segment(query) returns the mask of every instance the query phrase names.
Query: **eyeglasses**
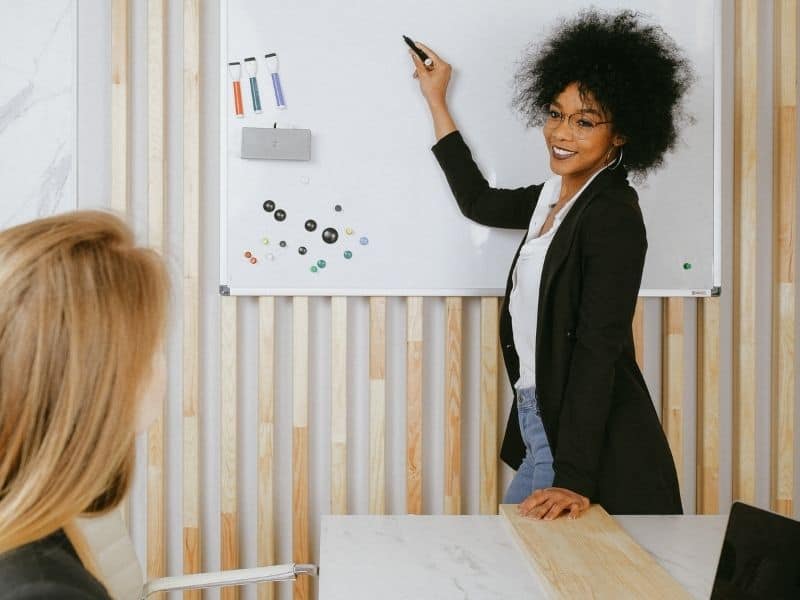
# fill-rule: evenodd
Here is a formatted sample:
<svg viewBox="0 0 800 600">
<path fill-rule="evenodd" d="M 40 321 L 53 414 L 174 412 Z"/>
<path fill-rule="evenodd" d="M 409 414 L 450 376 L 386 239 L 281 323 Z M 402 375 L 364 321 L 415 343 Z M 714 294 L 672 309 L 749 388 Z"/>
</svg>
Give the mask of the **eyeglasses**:
<svg viewBox="0 0 800 600">
<path fill-rule="evenodd" d="M 562 123 L 566 117 L 569 127 L 578 139 L 585 139 L 591 136 L 595 132 L 595 128 L 600 125 L 611 123 L 613 121 L 598 121 L 583 112 L 578 112 L 567 115 L 556 109 L 550 104 L 546 104 L 541 108 L 543 115 L 545 128 L 551 128 L 556 127 Z"/>
</svg>

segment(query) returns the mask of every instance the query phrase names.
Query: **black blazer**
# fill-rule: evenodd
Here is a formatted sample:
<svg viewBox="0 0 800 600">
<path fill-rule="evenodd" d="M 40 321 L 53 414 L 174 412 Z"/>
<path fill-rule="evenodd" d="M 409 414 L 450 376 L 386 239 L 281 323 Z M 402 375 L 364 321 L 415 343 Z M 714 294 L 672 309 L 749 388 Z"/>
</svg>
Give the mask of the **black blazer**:
<svg viewBox="0 0 800 600">
<path fill-rule="evenodd" d="M 0 600 L 111 600 L 104 587 L 85 569 L 73 547 L 62 529 L 51 535 L 0 555 Z"/>
<path fill-rule="evenodd" d="M 640 286 L 647 244 L 645 229 L 636 193 L 628 184 L 624 169 L 601 172 L 577 199 L 559 227 L 546 254 L 539 294 L 535 366 L 537 391 L 543 424 L 554 458 L 554 485 L 581 493 L 613 514 L 680 514 L 682 510 L 676 471 L 670 449 L 635 357 L 631 323 Z M 474 221 L 487 226 L 527 230 L 543 185 L 512 189 L 491 189 L 475 163 L 459 132 L 455 131 L 443 138 L 432 148 L 463 214 Z M 519 376 L 519 360 L 515 349 L 508 305 L 518 250 L 511 264 L 500 319 L 500 337 L 505 365 L 512 387 Z M 514 401 L 501 450 L 501 459 L 517 470 L 525 453 Z"/>
</svg>

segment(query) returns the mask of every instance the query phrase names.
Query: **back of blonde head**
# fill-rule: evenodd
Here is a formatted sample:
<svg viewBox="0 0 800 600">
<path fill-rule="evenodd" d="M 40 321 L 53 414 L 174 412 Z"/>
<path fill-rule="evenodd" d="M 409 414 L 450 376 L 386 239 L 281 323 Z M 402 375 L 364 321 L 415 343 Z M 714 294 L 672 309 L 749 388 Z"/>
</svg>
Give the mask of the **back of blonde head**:
<svg viewBox="0 0 800 600">
<path fill-rule="evenodd" d="M 108 213 L 85 211 L 42 219 L 0 232 L 0 448 L 0 553 L 40 538 L 64 526 L 79 514 L 104 512 L 116 506 L 127 493 L 133 468 L 136 406 L 163 335 L 169 294 L 167 272 L 160 257 L 153 251 L 135 246 L 131 232 L 121 220 Z"/>
</svg>

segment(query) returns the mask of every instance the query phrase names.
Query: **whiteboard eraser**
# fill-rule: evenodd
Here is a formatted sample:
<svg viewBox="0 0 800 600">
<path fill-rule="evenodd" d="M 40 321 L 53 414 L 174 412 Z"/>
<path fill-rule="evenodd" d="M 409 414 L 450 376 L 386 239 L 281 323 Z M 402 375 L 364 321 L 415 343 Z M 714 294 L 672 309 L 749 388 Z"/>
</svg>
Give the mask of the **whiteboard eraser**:
<svg viewBox="0 0 800 600">
<path fill-rule="evenodd" d="M 244 127 L 242 130 L 241 159 L 285 160 L 306 161 L 310 160 L 310 147 L 311 133 L 309 129 L 276 128 L 264 128 Z"/>
</svg>

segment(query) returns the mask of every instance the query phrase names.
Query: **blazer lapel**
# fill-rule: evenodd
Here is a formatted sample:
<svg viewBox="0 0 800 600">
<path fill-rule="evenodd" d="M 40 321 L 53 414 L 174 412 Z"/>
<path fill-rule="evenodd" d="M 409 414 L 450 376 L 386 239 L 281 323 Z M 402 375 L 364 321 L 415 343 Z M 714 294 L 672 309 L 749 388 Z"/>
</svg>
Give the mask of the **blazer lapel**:
<svg viewBox="0 0 800 600">
<path fill-rule="evenodd" d="M 624 175 L 625 171 L 615 172 L 606 170 L 596 177 L 575 202 L 556 232 L 546 254 L 543 266 L 539 295 L 540 307 L 544 298 L 546 298 L 554 278 L 568 255 L 582 213 L 597 194 L 616 180 L 620 175 Z M 539 315 L 543 314 L 540 309 Z"/>
</svg>

